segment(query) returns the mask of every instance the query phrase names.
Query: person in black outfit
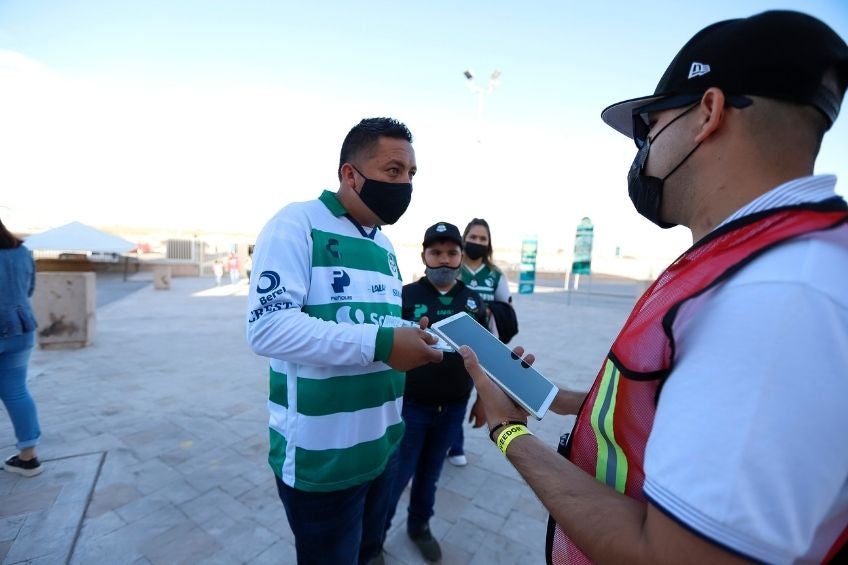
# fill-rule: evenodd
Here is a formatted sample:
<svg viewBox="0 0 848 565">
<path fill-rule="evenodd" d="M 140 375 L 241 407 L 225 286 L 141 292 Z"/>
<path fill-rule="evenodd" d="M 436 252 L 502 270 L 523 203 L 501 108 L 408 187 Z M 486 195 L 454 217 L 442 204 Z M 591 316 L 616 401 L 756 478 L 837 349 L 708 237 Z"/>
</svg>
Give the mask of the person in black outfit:
<svg viewBox="0 0 848 565">
<path fill-rule="evenodd" d="M 399 468 L 386 525 L 387 532 L 398 501 L 408 482 L 412 479 L 406 531 L 426 560 L 435 562 L 441 558 L 441 550 L 429 528 L 429 519 L 433 515 L 436 487 L 455 428 L 461 425 L 472 388 L 472 382 L 458 352 L 445 352 L 442 362 L 428 364 L 407 372 L 402 414 L 406 425 L 405 433 L 399 449 Z M 461 264 L 463 243 L 458 227 L 446 222 L 439 222 L 426 230 L 423 243 L 422 259 L 426 268 L 424 277 L 402 288 L 402 318 L 417 322 L 425 315 L 432 324 L 459 312 L 467 312 L 485 326 L 487 322 L 484 303 L 480 296 L 457 279 Z M 486 416 L 481 413 L 474 418 L 474 427 L 482 427 Z"/>
</svg>

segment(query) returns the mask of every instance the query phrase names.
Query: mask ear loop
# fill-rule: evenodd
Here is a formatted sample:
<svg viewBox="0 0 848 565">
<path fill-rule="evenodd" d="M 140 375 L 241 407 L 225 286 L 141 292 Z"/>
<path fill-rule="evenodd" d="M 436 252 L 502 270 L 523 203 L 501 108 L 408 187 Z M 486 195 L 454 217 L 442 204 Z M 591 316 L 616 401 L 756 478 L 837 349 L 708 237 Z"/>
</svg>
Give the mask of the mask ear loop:
<svg viewBox="0 0 848 565">
<path fill-rule="evenodd" d="M 366 181 L 370 180 L 352 163 L 348 163 L 354 170 L 357 173 Z M 359 195 L 361 194 L 361 186 L 358 192 L 355 186 L 354 185 L 353 189 L 356 194 Z"/>
<path fill-rule="evenodd" d="M 646 141 L 650 142 L 658 138 L 661 133 L 670 126 L 678 120 L 687 114 L 696 107 L 700 105 L 700 101 L 699 101 L 692 105 L 683 112 L 670 121 L 655 135 L 651 137 L 646 135 Z"/>
<path fill-rule="evenodd" d="M 646 147 L 650 147 L 651 142 L 659 137 L 662 132 L 678 120 L 687 114 L 693 109 L 700 105 L 700 101 L 694 104 L 670 121 L 655 135 L 646 139 Z M 678 164 L 675 168 L 660 180 L 664 181 L 680 168 L 697 149 L 701 143 L 698 143 Z M 642 165 L 643 169 L 646 164 L 647 157 Z"/>
<path fill-rule="evenodd" d="M 699 142 L 684 158 L 676 167 L 664 177 L 662 178 L 663 182 L 667 179 L 683 165 L 693 153 L 697 150 L 701 143 Z"/>
</svg>

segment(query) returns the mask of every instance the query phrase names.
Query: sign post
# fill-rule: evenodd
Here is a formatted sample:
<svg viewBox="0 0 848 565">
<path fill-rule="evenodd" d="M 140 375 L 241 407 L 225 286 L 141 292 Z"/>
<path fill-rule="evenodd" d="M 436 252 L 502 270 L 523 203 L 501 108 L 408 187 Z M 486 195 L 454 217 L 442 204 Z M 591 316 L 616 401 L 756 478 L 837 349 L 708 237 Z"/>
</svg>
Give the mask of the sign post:
<svg viewBox="0 0 848 565">
<path fill-rule="evenodd" d="M 519 281 L 519 286 L 518 288 L 519 294 L 532 294 L 534 291 L 535 282 L 536 260 L 538 244 L 536 237 L 531 239 L 526 239 L 522 242 Z"/>
<path fill-rule="evenodd" d="M 591 275 L 591 260 L 593 241 L 593 225 L 589 217 L 584 217 L 577 227 L 574 246 L 573 260 L 571 271 L 574 276 L 574 289 L 577 290 L 579 283 L 579 278 L 580 274 Z"/>
</svg>

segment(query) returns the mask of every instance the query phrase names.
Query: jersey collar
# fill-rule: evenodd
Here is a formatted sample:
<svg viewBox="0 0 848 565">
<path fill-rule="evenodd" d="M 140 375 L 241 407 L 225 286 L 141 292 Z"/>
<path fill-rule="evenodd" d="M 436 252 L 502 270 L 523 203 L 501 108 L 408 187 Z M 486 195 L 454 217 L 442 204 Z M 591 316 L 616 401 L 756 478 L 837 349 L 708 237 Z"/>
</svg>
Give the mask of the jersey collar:
<svg viewBox="0 0 848 565">
<path fill-rule="evenodd" d="M 367 230 L 356 221 L 347 211 L 339 200 L 336 194 L 325 189 L 319 197 L 319 199 L 335 217 L 345 216 L 357 229 L 362 236 L 373 240 L 379 227 L 374 227 L 369 230 Z"/>
</svg>

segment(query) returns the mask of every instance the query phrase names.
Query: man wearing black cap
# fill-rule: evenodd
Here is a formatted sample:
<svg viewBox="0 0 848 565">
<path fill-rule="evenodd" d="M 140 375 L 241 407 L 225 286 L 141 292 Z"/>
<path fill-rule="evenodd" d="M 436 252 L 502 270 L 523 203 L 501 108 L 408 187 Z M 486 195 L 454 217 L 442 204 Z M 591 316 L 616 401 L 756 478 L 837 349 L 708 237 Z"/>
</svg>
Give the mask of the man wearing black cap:
<svg viewBox="0 0 848 565">
<path fill-rule="evenodd" d="M 718 562 L 748 559 L 772 563 L 840 561 L 848 551 L 848 409 L 848 211 L 845 201 L 834 193 L 835 176 L 812 174 L 823 135 L 836 119 L 848 82 L 848 46 L 833 30 L 817 19 L 796 12 L 774 11 L 711 25 L 694 36 L 674 58 L 653 95 L 616 104 L 603 111 L 603 121 L 635 141 L 638 151 L 627 178 L 630 196 L 639 213 L 664 228 L 684 224 L 693 234 L 694 245 L 664 271 L 637 303 L 585 398 L 563 391 L 552 407 L 561 414 L 581 409 L 560 458 L 515 422 L 526 418 L 483 373 L 470 349 L 461 351 L 484 405 L 493 436 L 551 513 L 548 548 L 552 563 L 615 562 Z"/>
<path fill-rule="evenodd" d="M 462 422 L 472 387 L 472 382 L 458 353 L 445 351 L 442 362 L 428 364 L 407 372 L 402 413 L 406 428 L 399 450 L 398 475 L 390 502 L 387 531 L 402 492 L 411 478 L 407 524 L 407 533 L 428 561 L 439 561 L 442 552 L 429 527 L 429 520 L 433 515 L 436 487 L 449 446 Z M 480 296 L 457 279 L 461 266 L 463 241 L 457 226 L 446 222 L 438 222 L 426 230 L 423 242 L 422 260 L 425 266 L 425 276 L 415 282 L 405 285 L 402 290 L 402 318 L 416 322 L 426 316 L 432 324 L 460 312 L 467 312 L 485 326 L 487 322 L 484 303 Z M 485 419 L 478 406 L 471 412 L 475 427 L 483 426 Z"/>
</svg>

